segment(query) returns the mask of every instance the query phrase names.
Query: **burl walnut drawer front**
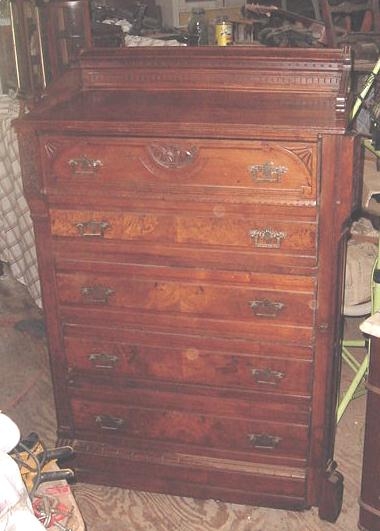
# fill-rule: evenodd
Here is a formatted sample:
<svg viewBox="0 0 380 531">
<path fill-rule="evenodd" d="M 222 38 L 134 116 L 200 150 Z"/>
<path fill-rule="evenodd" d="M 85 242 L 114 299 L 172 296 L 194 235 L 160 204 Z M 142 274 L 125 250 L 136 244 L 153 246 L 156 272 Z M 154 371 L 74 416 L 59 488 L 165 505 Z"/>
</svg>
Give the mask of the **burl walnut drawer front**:
<svg viewBox="0 0 380 531">
<path fill-rule="evenodd" d="M 75 429 L 84 432 L 94 432 L 98 440 L 114 436 L 166 443 L 185 444 L 192 447 L 204 447 L 234 451 L 243 451 L 276 457 L 305 459 L 308 439 L 308 423 L 289 423 L 286 417 L 283 422 L 266 421 L 247 416 L 245 409 L 253 409 L 254 405 L 243 405 L 235 411 L 239 416 L 231 415 L 232 410 L 228 404 L 226 413 L 220 411 L 224 406 L 224 401 L 218 400 L 218 412 L 197 411 L 195 406 L 184 409 L 185 397 L 178 395 L 173 396 L 173 400 L 182 407 L 170 405 L 156 393 L 155 402 L 148 407 L 133 405 L 124 405 L 71 398 L 71 404 Z M 212 400 L 202 397 L 202 404 L 213 404 Z"/>
<path fill-rule="evenodd" d="M 165 321 L 169 324 L 182 323 L 186 328 L 191 327 L 193 317 L 200 329 L 205 327 L 215 330 L 223 326 L 230 331 L 256 330 L 258 334 L 275 334 L 279 337 L 285 333 L 294 335 L 298 332 L 302 338 L 306 331 L 311 334 L 315 310 L 315 296 L 312 290 L 312 280 L 308 277 L 283 277 L 283 286 L 273 284 L 278 278 L 272 279 L 271 275 L 260 275 L 246 276 L 245 282 L 238 282 L 240 274 L 236 273 L 235 283 L 216 281 L 224 275 L 197 271 L 168 268 L 121 267 L 112 274 L 103 274 L 100 269 L 96 274 L 97 264 L 77 264 L 78 268 L 88 267 L 90 271 L 63 272 L 59 271 L 56 276 L 59 304 L 67 308 L 73 306 L 95 311 L 110 312 L 107 319 L 112 321 L 112 313 L 116 311 L 122 313 L 126 319 L 139 319 L 146 324 Z"/>
<path fill-rule="evenodd" d="M 144 244 L 150 242 L 171 245 L 193 246 L 207 248 L 230 248 L 231 250 L 254 251 L 265 253 L 270 252 L 316 256 L 316 223 L 312 221 L 290 219 L 273 216 L 225 215 L 213 212 L 209 214 L 191 213 L 129 212 L 111 212 L 83 210 L 51 209 L 50 214 L 52 235 L 57 237 L 80 238 L 84 241 L 93 240 L 136 242 Z"/>
<path fill-rule="evenodd" d="M 113 275 L 85 273 L 57 273 L 57 287 L 61 318 L 64 323 L 85 322 L 89 324 L 111 322 L 114 326 L 131 325 L 146 326 L 163 329 L 197 330 L 201 333 L 220 333 L 224 335 L 239 335 L 264 340 L 291 341 L 306 345 L 312 341 L 315 306 L 314 293 L 305 287 L 313 280 L 305 277 L 297 289 L 296 278 L 283 279 L 294 287 L 288 290 L 272 290 L 270 275 L 264 276 L 259 284 L 231 285 L 193 278 L 194 274 L 191 270 L 183 271 L 185 278 L 177 279 L 170 275 L 165 277 L 157 270 L 147 268 L 144 276 L 133 275 L 119 270 Z"/>
<path fill-rule="evenodd" d="M 82 328 L 80 337 L 65 334 L 65 351 L 69 372 L 96 376 L 101 375 L 111 379 L 139 379 L 168 382 L 247 389 L 272 394 L 310 396 L 312 376 L 312 360 L 296 358 L 297 350 L 293 347 L 281 347 L 273 343 L 269 345 L 260 345 L 257 354 L 242 354 L 234 350 L 233 344 L 228 351 L 228 343 L 224 345 L 225 350 L 210 351 L 210 341 L 204 340 L 205 346 L 199 345 L 200 340 L 191 336 L 175 337 L 168 335 L 155 336 L 146 331 L 142 334 L 137 331 L 126 332 L 126 342 L 112 341 L 112 329 L 108 332 L 110 340 L 91 338 L 90 331 Z M 256 352 L 254 345 L 250 351 Z M 308 355 L 305 348 L 304 357 Z M 283 357 L 285 353 L 289 358 Z"/>
<path fill-rule="evenodd" d="M 227 188 L 233 193 L 243 189 L 250 190 L 258 199 L 275 198 L 280 201 L 310 201 L 316 198 L 317 144 L 300 142 L 228 141 L 161 139 L 130 139 L 49 137 L 42 139 L 43 162 L 48 187 L 63 186 L 69 192 L 68 181 L 72 181 L 72 186 L 84 187 L 90 193 L 96 186 L 107 187 L 121 187 L 135 191 L 153 189 L 184 191 L 203 193 L 209 189 Z"/>
</svg>

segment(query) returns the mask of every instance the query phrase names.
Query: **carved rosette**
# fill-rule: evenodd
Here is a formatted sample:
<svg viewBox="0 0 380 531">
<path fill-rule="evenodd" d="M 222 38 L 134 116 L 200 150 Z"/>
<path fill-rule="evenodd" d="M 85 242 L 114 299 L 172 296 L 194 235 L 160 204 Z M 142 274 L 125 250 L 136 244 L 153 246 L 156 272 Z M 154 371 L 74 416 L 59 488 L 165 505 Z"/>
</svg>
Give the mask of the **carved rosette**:
<svg viewBox="0 0 380 531">
<path fill-rule="evenodd" d="M 297 158 L 307 171 L 308 175 L 307 180 L 303 188 L 305 193 L 310 192 L 312 187 L 311 180 L 313 172 L 313 162 L 314 164 L 313 155 L 313 151 L 311 147 L 305 146 L 294 146 L 285 148 L 287 151 Z"/>
<path fill-rule="evenodd" d="M 58 147 L 57 143 L 50 140 L 46 142 L 44 146 L 44 149 L 49 159 L 50 158 L 54 158 L 56 153 L 58 149 Z"/>
<path fill-rule="evenodd" d="M 290 152 L 294 154 L 302 163 L 311 175 L 312 169 L 313 155 L 312 150 L 311 148 L 304 146 L 300 146 L 302 147 L 295 147 L 287 148 Z"/>
<path fill-rule="evenodd" d="M 198 148 L 194 146 L 191 146 L 187 148 L 174 144 L 151 144 L 148 148 L 149 155 L 158 166 L 168 169 L 181 169 L 194 163 L 198 156 Z"/>
<path fill-rule="evenodd" d="M 44 150 L 47 157 L 50 161 L 53 161 L 56 157 L 60 150 L 60 143 L 56 141 L 50 140 L 48 140 L 44 145 Z"/>
</svg>

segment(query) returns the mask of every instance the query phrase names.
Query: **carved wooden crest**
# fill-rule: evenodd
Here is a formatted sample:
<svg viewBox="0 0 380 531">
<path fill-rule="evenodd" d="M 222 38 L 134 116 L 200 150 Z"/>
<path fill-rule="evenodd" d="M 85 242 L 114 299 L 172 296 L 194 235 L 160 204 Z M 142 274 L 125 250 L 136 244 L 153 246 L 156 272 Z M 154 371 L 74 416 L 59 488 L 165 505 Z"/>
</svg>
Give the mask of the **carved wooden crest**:
<svg viewBox="0 0 380 531">
<path fill-rule="evenodd" d="M 155 176 L 161 178 L 173 177 L 177 175 L 182 178 L 191 176 L 202 168 L 205 162 L 199 155 L 199 148 L 192 144 L 188 145 L 179 143 L 157 143 L 150 144 L 146 147 L 145 152 L 141 158 L 141 162 L 148 171 Z"/>
<path fill-rule="evenodd" d="M 148 151 L 154 162 L 159 166 L 170 169 L 170 168 L 179 169 L 183 168 L 194 163 L 198 155 L 198 148 L 194 146 L 191 146 L 187 148 L 174 144 L 167 145 L 159 144 L 152 144 L 148 147 Z"/>
</svg>

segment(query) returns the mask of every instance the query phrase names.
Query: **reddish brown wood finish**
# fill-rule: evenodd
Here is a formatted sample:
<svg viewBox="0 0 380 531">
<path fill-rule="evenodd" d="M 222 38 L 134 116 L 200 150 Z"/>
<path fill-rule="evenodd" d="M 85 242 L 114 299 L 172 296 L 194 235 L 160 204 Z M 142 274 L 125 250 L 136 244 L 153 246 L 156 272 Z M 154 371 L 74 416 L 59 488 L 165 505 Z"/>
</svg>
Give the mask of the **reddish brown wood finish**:
<svg viewBox="0 0 380 531">
<path fill-rule="evenodd" d="M 153 491 L 296 509 L 319 505 L 321 517 L 334 521 L 340 511 L 342 480 L 333 463 L 336 394 L 339 369 L 340 314 L 346 228 L 360 197 L 360 172 L 353 172 L 358 143 L 346 130 L 349 105 L 350 58 L 344 50 L 304 50 L 207 47 L 203 49 L 94 50 L 85 53 L 46 100 L 18 123 L 25 190 L 34 218 L 57 408 L 59 438 L 75 446 L 74 463 L 79 479 Z"/>
</svg>

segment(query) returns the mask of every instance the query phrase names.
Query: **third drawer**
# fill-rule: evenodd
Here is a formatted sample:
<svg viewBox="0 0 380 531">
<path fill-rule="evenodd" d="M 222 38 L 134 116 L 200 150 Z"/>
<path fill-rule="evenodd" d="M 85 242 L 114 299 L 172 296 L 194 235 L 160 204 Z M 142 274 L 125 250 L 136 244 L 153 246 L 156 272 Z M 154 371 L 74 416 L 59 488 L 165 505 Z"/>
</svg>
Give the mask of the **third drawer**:
<svg viewBox="0 0 380 531">
<path fill-rule="evenodd" d="M 64 329 L 64 340 L 67 363 L 71 374 L 79 373 L 105 377 L 110 380 L 149 380 L 157 382 L 173 382 L 191 385 L 216 386 L 239 390 L 249 390 L 268 394 L 307 397 L 311 396 L 312 374 L 312 353 L 310 348 L 276 343 L 258 343 L 241 340 L 228 341 L 215 337 L 161 333 L 146 330 L 128 329 L 97 328 L 67 325 Z"/>
</svg>

